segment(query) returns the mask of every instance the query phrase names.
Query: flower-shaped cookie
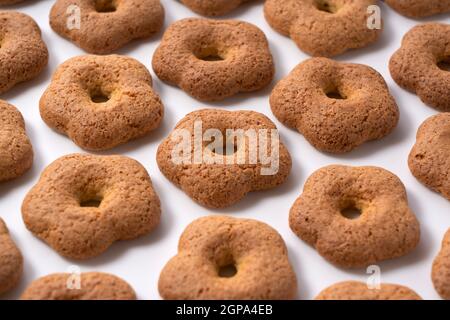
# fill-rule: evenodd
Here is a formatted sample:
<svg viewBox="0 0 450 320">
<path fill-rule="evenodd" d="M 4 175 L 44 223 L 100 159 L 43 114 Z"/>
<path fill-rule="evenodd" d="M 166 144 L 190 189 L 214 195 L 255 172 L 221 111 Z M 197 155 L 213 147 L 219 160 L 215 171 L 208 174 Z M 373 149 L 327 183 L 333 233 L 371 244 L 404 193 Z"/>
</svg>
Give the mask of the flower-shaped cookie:
<svg viewBox="0 0 450 320">
<path fill-rule="evenodd" d="M 251 0 L 181 0 L 182 4 L 183 3 L 196 13 L 207 16 L 217 16 L 226 14 L 230 12 L 242 4 Z"/>
<path fill-rule="evenodd" d="M 145 135 L 159 126 L 163 116 L 163 105 L 158 95 L 152 88 L 152 78 L 145 66 L 133 58 L 117 55 L 101 56 L 85 55 L 69 59 L 59 66 L 53 76 L 52 81 L 40 100 L 40 112 L 43 119 L 48 125 L 58 131 L 67 135 L 79 146 L 88 150 L 103 150 L 112 148 L 128 141 Z"/>
<path fill-rule="evenodd" d="M 274 124 L 265 115 L 251 111 L 228 111 L 212 109 L 204 109 L 190 113 L 179 122 L 169 137 L 164 140 L 158 148 L 157 157 L 157 163 L 162 173 L 185 192 L 193 199 L 202 205 L 213 208 L 221 208 L 229 206 L 239 201 L 249 192 L 276 187 L 285 181 L 291 169 L 291 158 L 286 148 L 279 140 L 278 132 Z"/>
<path fill-rule="evenodd" d="M 443 299 L 450 300 L 450 229 L 448 229 L 442 241 L 442 246 L 440 251 L 438 255 L 435 259 L 433 263 L 432 270 L 432 278 L 434 286 L 437 291 Z"/>
<path fill-rule="evenodd" d="M 271 108 L 276 117 L 285 124 L 298 130 L 313 146 L 322 151 L 334 153 L 342 153 L 350 151 L 367 141 L 380 139 L 389 134 L 396 127 L 399 117 L 399 110 L 382 76 L 376 70 L 364 65 L 337 62 L 326 58 L 312 58 L 300 64 L 284 79 L 280 81 L 274 89 L 270 97 Z"/>
<path fill-rule="evenodd" d="M 48 59 L 48 51 L 46 45 L 42 39 L 40 28 L 32 18 L 25 14 L 12 11 L 0 11 L 0 38 L 1 42 L 0 49 L 0 93 L 4 93 L 17 84 L 34 78 L 43 71 L 47 65 Z"/>
<path fill-rule="evenodd" d="M 442 111 L 450 111 L 450 50 L 449 46 L 450 40 L 450 24 L 434 23 L 429 23 L 414 27 L 404 36 L 401 47 L 391 58 L 389 66 L 392 77 L 400 86 L 408 90 L 417 94 L 424 103 Z"/>
<path fill-rule="evenodd" d="M 3 220 L 0 217 L 0 295 L 13 288 L 18 282 L 22 273 L 23 265 L 23 258 L 19 250 L 11 238 L 8 230 Z"/>
<path fill-rule="evenodd" d="M 195 220 L 185 230 L 179 239 L 178 254 L 169 261 L 161 272 L 158 285 L 160 294 L 163 298 L 172 300 L 177 299 L 189 300 L 194 299 L 204 300 L 213 299 L 250 300 L 293 299 L 296 294 L 297 285 L 296 276 L 289 262 L 287 250 L 284 242 L 278 232 L 266 224 L 255 220 L 234 218 L 225 216 L 210 216 Z"/>
<path fill-rule="evenodd" d="M 429 16 L 443 13 L 450 12 L 450 0 L 385 0 L 386 3 L 394 9 L 403 15 L 414 18 L 426 17 Z"/>
<path fill-rule="evenodd" d="M 369 28 L 368 23 L 371 14 L 367 8 L 377 4 L 377 0 L 266 0 L 264 9 L 266 20 L 278 32 L 291 38 L 301 50 L 311 55 L 328 57 L 338 55 L 348 50 L 364 47 L 378 39 L 382 31 L 381 20 L 379 27 Z"/>
<path fill-rule="evenodd" d="M 24 120 L 20 112 L 13 106 L 4 101 L 0 100 L 0 182 L 10 180 L 21 175 L 31 168 L 33 161 L 33 150 L 29 139 L 26 134 Z"/>
<path fill-rule="evenodd" d="M 114 241 L 133 239 L 149 233 L 158 225 L 160 218 L 160 201 L 152 186 L 151 180 L 145 168 L 135 160 L 122 156 L 99 156 L 79 154 L 71 154 L 58 159 L 48 166 L 43 172 L 38 182 L 28 193 L 22 204 L 22 214 L 26 227 L 38 237 L 42 239 L 62 255 L 73 259 L 86 259 L 99 255 L 109 247 Z"/>
<path fill-rule="evenodd" d="M 420 127 L 417 133 L 416 142 L 409 156 L 409 167 L 414 176 L 425 185 L 441 194 L 450 201 L 450 113 L 442 113 L 428 118 Z"/>
<path fill-rule="evenodd" d="M 175 22 L 167 29 L 160 45 L 153 56 L 153 68 L 158 77 L 164 81 L 178 86 L 190 95 L 200 100 L 209 101 L 221 100 L 241 92 L 249 92 L 261 89 L 270 83 L 274 74 L 274 64 L 265 35 L 259 28 L 249 23 L 235 20 L 219 20 L 188 18 Z"/>
<path fill-rule="evenodd" d="M 408 206 L 407 197 L 404 185 L 395 175 L 381 168 L 373 167 L 353 167 L 333 165 L 319 169 L 309 177 L 304 187 L 303 193 L 296 201 L 290 211 L 289 222 L 291 228 L 298 237 L 315 247 L 319 254 L 335 265 L 348 268 L 365 267 L 383 260 L 395 258 L 405 255 L 417 246 L 420 236 L 420 229 L 419 224 L 414 214 Z"/>
</svg>

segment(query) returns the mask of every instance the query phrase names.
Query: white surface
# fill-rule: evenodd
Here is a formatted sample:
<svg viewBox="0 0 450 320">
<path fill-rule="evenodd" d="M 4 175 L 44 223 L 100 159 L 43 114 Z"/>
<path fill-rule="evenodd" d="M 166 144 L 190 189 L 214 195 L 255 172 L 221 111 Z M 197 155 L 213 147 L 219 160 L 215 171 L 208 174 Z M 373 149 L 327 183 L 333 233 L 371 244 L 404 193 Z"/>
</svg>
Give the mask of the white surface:
<svg viewBox="0 0 450 320">
<path fill-rule="evenodd" d="M 240 19 L 254 23 L 262 29 L 268 37 L 276 65 L 276 78 L 271 86 L 259 92 L 237 96 L 208 106 L 225 107 L 229 110 L 249 109 L 261 112 L 270 117 L 278 126 L 283 141 L 287 146 L 293 158 L 292 174 L 284 185 L 266 192 L 252 193 L 235 206 L 222 210 L 209 210 L 198 205 L 168 181 L 157 169 L 155 155 L 158 144 L 184 115 L 207 105 L 191 98 L 179 89 L 164 84 L 155 77 L 151 67 L 152 55 L 162 36 L 162 32 L 150 39 L 134 42 L 118 52 L 138 59 L 150 69 L 154 78 L 154 87 L 160 94 L 165 106 L 165 117 L 162 126 L 147 137 L 124 145 L 107 152 L 126 155 L 137 159 L 148 169 L 162 202 L 162 223 L 154 233 L 136 240 L 114 243 L 102 256 L 86 261 L 72 261 L 61 257 L 53 250 L 26 230 L 20 214 L 21 203 L 26 193 L 37 180 L 44 167 L 57 158 L 65 154 L 82 151 L 67 137 L 57 134 L 44 124 L 39 115 L 38 102 L 57 65 L 69 58 L 84 53 L 81 49 L 54 33 L 48 24 L 48 13 L 54 0 L 28 1 L 13 7 L 32 16 L 39 23 L 50 52 L 49 67 L 36 79 L 18 86 L 0 97 L 18 107 L 26 120 L 27 130 L 35 149 L 35 161 L 32 170 L 19 179 L 0 185 L 0 215 L 6 222 L 25 259 L 24 273 L 19 287 L 1 298 L 16 299 L 30 281 L 50 273 L 67 271 L 69 266 L 76 264 L 84 271 L 100 271 L 113 273 L 127 280 L 135 289 L 140 299 L 159 299 L 157 284 L 159 273 L 169 258 L 176 254 L 179 235 L 191 221 L 205 215 L 223 213 L 239 217 L 254 218 L 268 223 L 280 232 L 288 246 L 290 259 L 298 278 L 298 298 L 311 300 L 324 288 L 336 282 L 353 279 L 365 281 L 367 276 L 364 270 L 351 271 L 338 269 L 321 258 L 315 250 L 296 237 L 288 226 L 288 212 L 295 199 L 299 196 L 306 178 L 315 170 L 328 164 L 369 165 L 381 166 L 397 174 L 406 185 L 410 204 L 421 223 L 422 238 L 418 247 L 405 257 L 381 263 L 382 281 L 408 285 L 428 300 L 439 298 L 432 285 L 430 276 L 431 264 L 438 251 L 443 234 L 450 225 L 450 202 L 421 185 L 412 175 L 407 166 L 407 156 L 414 142 L 417 128 L 428 117 L 438 112 L 423 104 L 415 95 L 408 93 L 395 84 L 388 71 L 388 59 L 397 48 L 404 33 L 419 22 L 401 16 L 383 4 L 382 10 L 386 28 L 380 41 L 370 47 L 340 56 L 338 60 L 368 64 L 383 74 L 401 110 L 400 124 L 391 135 L 380 141 L 368 143 L 348 154 L 339 157 L 318 152 L 298 133 L 287 128 L 277 121 L 269 109 L 268 96 L 274 84 L 308 56 L 300 51 L 291 40 L 273 31 L 264 19 L 262 1 L 250 2 L 226 17 Z M 175 20 L 196 15 L 175 0 L 165 0 L 166 27 Z M 440 15 L 426 20 L 450 23 L 450 15 Z"/>
</svg>

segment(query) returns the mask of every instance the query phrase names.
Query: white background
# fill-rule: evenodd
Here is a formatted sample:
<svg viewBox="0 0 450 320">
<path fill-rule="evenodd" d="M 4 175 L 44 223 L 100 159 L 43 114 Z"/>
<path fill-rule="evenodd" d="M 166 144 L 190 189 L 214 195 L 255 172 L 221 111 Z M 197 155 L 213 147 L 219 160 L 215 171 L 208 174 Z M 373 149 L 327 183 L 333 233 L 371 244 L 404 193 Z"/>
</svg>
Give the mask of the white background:
<svg viewBox="0 0 450 320">
<path fill-rule="evenodd" d="M 159 299 L 157 284 L 160 271 L 169 258 L 176 254 L 179 235 L 191 221 L 202 216 L 224 213 L 237 217 L 254 218 L 268 223 L 281 233 L 288 247 L 290 260 L 297 274 L 299 299 L 312 299 L 324 288 L 338 281 L 351 280 L 367 280 L 366 270 L 342 270 L 333 266 L 319 256 L 315 250 L 296 237 L 288 226 L 288 212 L 295 199 L 299 196 L 306 178 L 315 170 L 328 164 L 374 165 L 383 167 L 397 174 L 406 185 L 410 205 L 420 221 L 422 234 L 419 246 L 405 257 L 381 263 L 382 281 L 410 286 L 426 299 L 439 299 L 432 285 L 430 274 L 432 262 L 439 249 L 444 232 L 450 227 L 450 202 L 423 186 L 413 177 L 407 166 L 407 156 L 414 143 L 417 127 L 428 117 L 438 112 L 425 105 L 414 95 L 404 91 L 394 83 L 388 71 L 389 58 L 398 47 L 405 32 L 420 22 L 402 17 L 382 3 L 382 13 L 385 20 L 385 29 L 382 38 L 370 47 L 339 56 L 337 60 L 361 63 L 372 66 L 384 76 L 401 110 L 400 124 L 391 135 L 379 141 L 368 143 L 348 154 L 339 156 L 324 154 L 316 150 L 297 132 L 289 129 L 276 120 L 270 110 L 268 97 L 274 84 L 308 56 L 300 51 L 292 41 L 272 30 L 264 19 L 262 1 L 252 1 L 225 17 L 244 20 L 258 25 L 267 35 L 276 65 L 276 78 L 269 87 L 259 92 L 239 95 L 219 103 L 205 104 L 191 98 L 179 89 L 164 84 L 155 77 L 151 67 L 152 55 L 161 38 L 163 31 L 149 39 L 133 42 L 118 52 L 135 58 L 147 66 L 154 77 L 154 87 L 161 96 L 165 106 L 165 116 L 162 126 L 147 137 L 126 144 L 105 153 L 126 155 L 137 159 L 148 169 L 162 203 L 162 222 L 156 231 L 149 235 L 132 241 L 117 242 L 99 257 L 85 261 L 71 261 L 62 257 L 26 230 L 21 217 L 20 207 L 25 194 L 37 181 L 40 173 L 46 165 L 62 155 L 82 151 L 69 138 L 56 133 L 46 126 L 39 115 L 38 102 L 56 67 L 67 59 L 85 52 L 54 33 L 48 24 L 48 14 L 54 1 L 48 0 L 35 1 L 30 0 L 13 7 L 32 16 L 41 28 L 50 53 L 49 66 L 38 78 L 18 86 L 0 97 L 18 107 L 26 120 L 27 130 L 35 150 L 35 160 L 32 170 L 20 178 L 0 185 L 0 215 L 6 222 L 25 259 L 24 274 L 19 286 L 1 298 L 16 299 L 32 280 L 50 273 L 67 271 L 69 266 L 76 264 L 84 271 L 100 271 L 113 273 L 128 281 L 135 289 L 139 299 Z M 187 113 L 210 105 L 231 110 L 248 109 L 262 112 L 273 120 L 280 130 L 282 139 L 293 157 L 292 173 L 285 185 L 268 191 L 250 194 L 235 206 L 221 210 L 210 210 L 199 206 L 173 185 L 158 171 L 155 158 L 157 146 L 169 133 L 177 122 Z M 179 19 L 196 15 L 176 0 L 163 0 L 166 13 L 165 27 Z M 432 17 L 426 21 L 450 22 L 449 14 Z"/>
</svg>

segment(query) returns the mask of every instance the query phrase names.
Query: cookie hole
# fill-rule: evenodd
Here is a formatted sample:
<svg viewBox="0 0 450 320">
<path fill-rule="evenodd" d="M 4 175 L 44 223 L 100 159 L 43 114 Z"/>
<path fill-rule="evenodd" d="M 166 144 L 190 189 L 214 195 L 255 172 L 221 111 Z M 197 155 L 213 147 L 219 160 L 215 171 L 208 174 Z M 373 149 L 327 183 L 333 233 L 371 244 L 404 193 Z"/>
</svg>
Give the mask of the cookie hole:
<svg viewBox="0 0 450 320">
<path fill-rule="evenodd" d="M 96 208 L 100 207 L 101 204 L 103 199 L 101 197 L 97 196 L 93 197 L 89 197 L 80 201 L 80 206 L 83 207 L 92 207 Z"/>
<path fill-rule="evenodd" d="M 450 72 L 450 57 L 446 57 L 446 58 L 440 60 L 437 64 L 437 65 L 441 70 L 445 71 Z"/>
<path fill-rule="evenodd" d="M 234 137 L 229 139 L 226 139 L 226 140 L 222 138 L 217 141 L 214 140 L 209 142 L 205 142 L 204 148 L 217 155 L 226 156 L 231 156 L 238 152 L 238 146 L 235 142 L 233 138 L 236 138 Z M 224 137 L 227 135 L 223 132 L 222 137 Z"/>
<path fill-rule="evenodd" d="M 343 94 L 339 89 L 335 87 L 332 87 L 326 90 L 325 91 L 326 96 L 331 99 L 339 100 L 343 100 L 347 99 L 346 95 Z"/>
<path fill-rule="evenodd" d="M 358 219 L 360 217 L 362 213 L 360 209 L 356 207 L 355 203 L 354 202 L 350 202 L 342 209 L 341 210 L 341 215 L 347 219 L 352 220 Z"/>
<path fill-rule="evenodd" d="M 213 47 L 206 47 L 208 48 L 203 48 L 196 53 L 195 56 L 199 59 L 204 61 L 213 62 L 221 61 L 225 60 L 225 57 L 219 53 L 218 49 Z"/>
<path fill-rule="evenodd" d="M 96 0 L 95 3 L 95 8 L 97 12 L 102 13 L 106 13 L 115 12 L 117 9 L 116 0 Z"/>
<path fill-rule="evenodd" d="M 314 0 L 314 4 L 317 9 L 323 12 L 329 13 L 333 14 L 338 12 L 340 8 L 334 3 L 330 0 Z"/>
<path fill-rule="evenodd" d="M 91 90 L 90 95 L 91 101 L 95 103 L 104 103 L 108 102 L 111 98 L 111 93 L 107 93 L 101 90 L 97 89 L 92 91 Z"/>
<path fill-rule="evenodd" d="M 219 277 L 226 278 L 230 278 L 234 277 L 237 273 L 237 269 L 235 264 L 233 262 L 232 264 L 228 264 L 219 268 L 218 273 Z"/>
</svg>

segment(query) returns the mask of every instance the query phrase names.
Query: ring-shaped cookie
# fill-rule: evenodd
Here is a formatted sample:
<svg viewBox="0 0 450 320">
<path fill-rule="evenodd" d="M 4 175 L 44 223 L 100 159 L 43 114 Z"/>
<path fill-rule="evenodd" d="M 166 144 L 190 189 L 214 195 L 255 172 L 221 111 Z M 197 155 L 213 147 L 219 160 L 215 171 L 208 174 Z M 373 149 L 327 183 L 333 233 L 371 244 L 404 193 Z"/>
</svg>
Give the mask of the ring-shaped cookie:
<svg viewBox="0 0 450 320">
<path fill-rule="evenodd" d="M 391 57 L 389 67 L 391 75 L 398 85 L 408 90 L 417 94 L 424 103 L 442 111 L 450 111 L 450 24 L 436 23 L 429 23 L 416 26 L 406 33 L 402 41 L 401 48 Z"/>
<path fill-rule="evenodd" d="M 159 199 L 153 188 L 151 180 L 145 168 L 138 162 L 130 158 L 122 156 L 98 156 L 83 154 L 72 154 L 57 159 L 44 170 L 37 184 L 29 191 L 22 204 L 22 215 L 26 226 L 33 234 L 42 239 L 62 255 L 74 259 L 86 259 L 99 255 L 109 247 L 114 241 L 133 239 L 149 233 L 158 225 L 161 212 Z"/>
<path fill-rule="evenodd" d="M 443 299 L 450 300 L 450 229 L 448 229 L 444 236 L 442 240 L 441 248 L 438 255 L 436 257 L 433 262 L 432 269 L 432 278 L 433 284 L 436 290 Z"/>
<path fill-rule="evenodd" d="M 382 32 L 381 18 L 379 26 L 369 27 L 370 15 L 374 13 L 368 11 L 369 7 L 377 4 L 377 0 L 266 0 L 264 9 L 265 17 L 269 24 L 278 32 L 291 38 L 301 50 L 313 56 L 320 56 L 329 57 L 339 55 L 350 49 L 356 49 L 364 47 L 376 41 Z"/>
<path fill-rule="evenodd" d="M 297 283 L 295 274 L 289 262 L 287 249 L 283 240 L 276 230 L 264 223 L 249 219 L 241 219 L 224 216 L 210 216 L 195 220 L 184 231 L 180 238 L 178 248 L 178 254 L 169 261 L 161 272 L 158 285 L 160 294 L 164 299 L 175 300 L 207 299 L 256 300 L 293 299 L 296 295 Z"/>
<path fill-rule="evenodd" d="M 40 74 L 47 65 L 48 59 L 48 50 L 42 38 L 40 28 L 30 16 L 22 13 L 11 11 L 2 11 L 0 14 L 0 93 L 3 93 L 10 89 L 17 84 L 34 78 Z"/>
<path fill-rule="evenodd" d="M 443 13 L 450 12 L 450 0 L 384 0 L 388 5 L 401 14 L 410 17 L 414 18 L 418 18 L 430 16 Z"/>
<path fill-rule="evenodd" d="M 145 135 L 159 126 L 163 116 L 163 105 L 158 95 L 152 88 L 152 78 L 145 66 L 133 58 L 117 55 L 102 56 L 86 55 L 69 59 L 58 67 L 52 78 L 51 83 L 44 93 L 40 100 L 40 114 L 44 121 L 52 128 L 68 136 L 79 146 L 88 150 L 103 150 L 108 149 Z"/>
<path fill-rule="evenodd" d="M 164 20 L 164 9 L 159 0 L 57 0 L 53 6 L 50 13 L 50 24 L 53 30 L 61 36 L 70 40 L 89 53 L 98 54 L 109 54 L 122 47 L 133 40 L 143 38 L 149 37 L 157 32 L 162 28 Z"/>
<path fill-rule="evenodd" d="M 406 191 L 401 181 L 393 174 L 386 170 L 376 167 L 352 167 L 336 165 L 331 165 L 318 170 L 309 177 L 304 187 L 303 193 L 295 202 L 290 211 L 289 222 L 291 228 L 297 236 L 313 246 L 325 259 L 338 266 L 346 268 L 365 267 L 387 259 L 391 259 L 405 255 L 417 246 L 420 236 L 419 224 L 414 214 L 408 206 Z"/>
<path fill-rule="evenodd" d="M 276 117 L 287 126 L 297 129 L 313 146 L 322 151 L 334 153 L 342 153 L 350 151 L 367 141 L 381 139 L 393 131 L 399 121 L 399 110 L 382 76 L 376 70 L 364 65 L 338 62 L 325 58 L 311 58 L 300 64 L 284 79 L 279 82 L 271 93 L 270 100 L 271 109 Z"/>
<path fill-rule="evenodd" d="M 180 1 L 193 11 L 199 14 L 206 16 L 218 16 L 226 14 L 230 12 L 235 9 L 243 3 L 247 2 L 252 0 L 182 0 Z"/>
<path fill-rule="evenodd" d="M 260 29 L 250 23 L 233 20 L 217 20 L 189 18 L 174 22 L 166 31 L 160 44 L 153 57 L 153 68 L 158 77 L 164 81 L 176 85 L 190 95 L 200 100 L 209 101 L 223 100 L 240 92 L 247 92 L 259 90 L 270 83 L 274 75 L 274 65 L 266 37 Z"/>
</svg>

